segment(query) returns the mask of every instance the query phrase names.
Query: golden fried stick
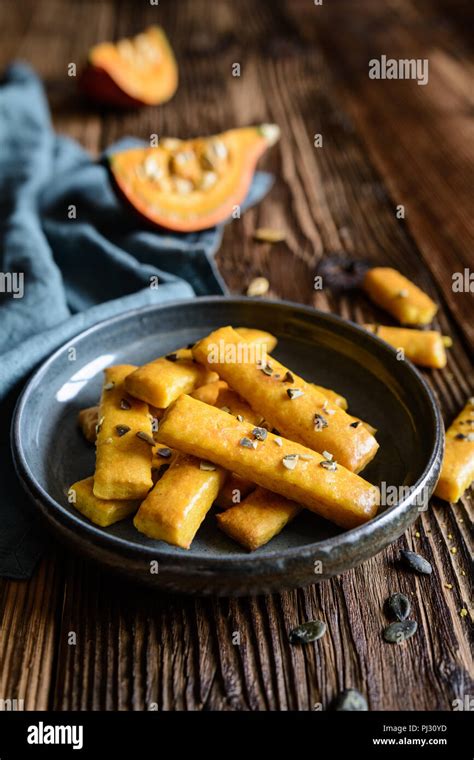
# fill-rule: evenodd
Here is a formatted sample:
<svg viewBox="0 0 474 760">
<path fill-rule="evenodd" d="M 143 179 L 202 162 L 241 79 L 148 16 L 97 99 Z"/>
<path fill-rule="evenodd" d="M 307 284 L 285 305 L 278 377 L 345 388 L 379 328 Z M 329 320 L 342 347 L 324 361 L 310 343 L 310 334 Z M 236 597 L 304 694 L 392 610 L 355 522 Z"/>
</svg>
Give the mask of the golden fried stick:
<svg viewBox="0 0 474 760">
<path fill-rule="evenodd" d="M 474 398 L 470 398 L 464 408 L 456 418 L 446 432 L 446 439 L 445 450 L 440 477 L 435 490 L 435 495 L 442 499 L 452 502 L 458 501 L 474 479 Z"/>
<path fill-rule="evenodd" d="M 363 289 L 374 303 L 384 309 L 402 324 L 415 325 L 427 325 L 432 321 L 438 309 L 437 304 L 423 291 L 398 271 L 392 268 L 384 267 L 373 267 L 366 272 L 362 285 Z"/>
<path fill-rule="evenodd" d="M 95 496 L 102 499 L 139 499 L 145 497 L 152 486 L 151 466 L 154 443 L 152 435 L 152 418 L 147 404 L 132 397 L 125 392 L 124 379 L 135 367 L 131 365 L 118 365 L 107 368 L 101 397 L 96 447 L 96 465 L 93 490 Z"/>
<path fill-rule="evenodd" d="M 306 382 L 272 357 L 263 366 L 249 361 L 243 361 L 238 352 L 241 339 L 232 327 L 224 327 L 212 333 L 194 346 L 193 355 L 203 365 L 215 368 L 219 375 L 255 409 L 262 413 L 268 423 L 287 437 L 320 452 L 328 451 L 345 467 L 355 472 L 361 471 L 375 455 L 379 444 L 366 429 L 335 404 L 331 404 L 323 394 L 312 384 Z M 215 345 L 225 345 L 225 355 L 215 351 Z"/>
<path fill-rule="evenodd" d="M 183 452 L 208 460 L 243 477 L 299 503 L 342 527 L 351 528 L 366 522 L 375 515 L 380 497 L 378 489 L 341 465 L 299 444 L 255 427 L 248 423 L 239 421 L 229 414 L 183 394 L 167 411 L 160 425 L 158 436 L 160 441 Z"/>
</svg>

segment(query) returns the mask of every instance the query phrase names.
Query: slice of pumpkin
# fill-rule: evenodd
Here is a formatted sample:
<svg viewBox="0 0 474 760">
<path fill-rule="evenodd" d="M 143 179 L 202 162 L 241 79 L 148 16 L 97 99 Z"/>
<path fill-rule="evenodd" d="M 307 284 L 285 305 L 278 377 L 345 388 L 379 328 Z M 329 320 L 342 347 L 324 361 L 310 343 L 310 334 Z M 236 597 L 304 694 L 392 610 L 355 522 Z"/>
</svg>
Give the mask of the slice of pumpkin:
<svg viewBox="0 0 474 760">
<path fill-rule="evenodd" d="M 280 130 L 276 124 L 265 124 L 258 126 L 233 129 L 214 136 L 185 140 L 173 138 L 162 138 L 158 147 L 137 148 L 112 154 L 109 160 L 113 175 L 119 188 L 134 208 L 148 220 L 164 228 L 185 232 L 196 231 L 216 225 L 231 216 L 235 205 L 239 205 L 245 198 L 252 180 L 256 163 L 265 150 L 279 140 Z"/>
<path fill-rule="evenodd" d="M 88 62 L 80 81 L 81 89 L 90 97 L 100 102 L 119 107 L 137 107 L 143 105 L 157 105 L 170 99 L 175 93 L 178 83 L 178 69 L 172 49 L 163 30 L 157 26 L 152 26 L 133 38 L 121 39 L 117 43 L 103 42 L 92 48 L 88 57 Z"/>
</svg>

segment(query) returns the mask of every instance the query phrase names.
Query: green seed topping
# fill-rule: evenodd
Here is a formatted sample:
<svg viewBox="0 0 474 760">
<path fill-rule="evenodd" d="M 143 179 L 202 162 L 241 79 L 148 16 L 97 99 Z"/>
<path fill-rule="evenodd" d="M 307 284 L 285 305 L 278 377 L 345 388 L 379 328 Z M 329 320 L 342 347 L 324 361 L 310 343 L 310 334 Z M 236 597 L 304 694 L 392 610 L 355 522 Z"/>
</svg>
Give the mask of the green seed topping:
<svg viewBox="0 0 474 760">
<path fill-rule="evenodd" d="M 257 447 L 257 441 L 253 441 L 247 437 L 243 437 L 240 441 L 239 443 L 242 447 L 256 449 Z"/>
<path fill-rule="evenodd" d="M 153 437 L 147 433 L 143 431 L 140 431 L 136 433 L 136 437 L 144 441 L 151 446 L 155 446 L 155 441 Z"/>
<path fill-rule="evenodd" d="M 316 431 L 320 431 L 327 427 L 328 427 L 328 421 L 320 414 L 316 413 L 314 416 L 314 428 Z"/>
<path fill-rule="evenodd" d="M 200 462 L 200 470 L 207 471 L 211 472 L 216 470 L 216 466 L 212 463 L 208 461 L 202 460 Z"/>
<path fill-rule="evenodd" d="M 290 388 L 286 390 L 287 394 L 290 399 L 294 399 L 302 396 L 305 392 L 300 389 L 294 388 Z"/>
<path fill-rule="evenodd" d="M 322 460 L 324 461 L 320 461 L 319 465 L 326 470 L 335 471 L 337 470 L 337 465 L 335 461 Z"/>
</svg>

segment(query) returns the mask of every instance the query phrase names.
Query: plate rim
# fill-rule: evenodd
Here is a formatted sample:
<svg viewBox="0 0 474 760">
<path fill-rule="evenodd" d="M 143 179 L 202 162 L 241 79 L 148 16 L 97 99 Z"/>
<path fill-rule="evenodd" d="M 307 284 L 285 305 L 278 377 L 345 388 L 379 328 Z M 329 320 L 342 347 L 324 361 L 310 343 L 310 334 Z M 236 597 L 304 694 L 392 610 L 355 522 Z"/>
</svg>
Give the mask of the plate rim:
<svg viewBox="0 0 474 760">
<path fill-rule="evenodd" d="M 62 344 L 33 371 L 26 383 L 15 405 L 10 432 L 10 442 L 15 469 L 25 491 L 51 522 L 59 521 L 64 528 L 77 531 L 82 540 L 87 539 L 95 546 L 97 542 L 104 549 L 162 561 L 168 569 L 186 574 L 193 566 L 205 571 L 225 573 L 228 568 L 237 566 L 242 574 L 256 569 L 258 575 L 273 571 L 275 562 L 281 563 L 280 571 L 288 564 L 313 557 L 315 553 L 328 555 L 333 549 L 339 552 L 350 549 L 350 545 L 376 533 L 382 535 L 387 524 L 402 518 L 415 506 L 415 498 L 441 467 L 441 457 L 444 441 L 444 428 L 440 410 L 433 392 L 419 371 L 408 359 L 402 365 L 415 379 L 428 401 L 435 432 L 435 437 L 428 462 L 409 495 L 393 506 L 361 525 L 328 538 L 302 546 L 271 550 L 263 554 L 245 552 L 223 557 L 213 555 L 196 557 L 187 553 L 163 554 L 160 545 L 131 544 L 130 540 L 117 536 L 73 513 L 52 497 L 36 479 L 29 466 L 22 448 L 22 427 L 23 415 L 31 394 L 49 368 L 68 347 L 111 325 L 131 318 L 178 307 L 222 302 L 243 305 L 251 302 L 298 311 L 309 317 L 316 317 L 343 327 L 348 325 L 360 335 L 368 345 L 372 342 L 388 354 L 396 354 L 396 349 L 358 324 L 339 315 L 319 310 L 307 305 L 283 299 L 252 298 L 244 296 L 212 295 L 166 301 L 128 310 L 104 319 L 79 332 Z"/>
</svg>

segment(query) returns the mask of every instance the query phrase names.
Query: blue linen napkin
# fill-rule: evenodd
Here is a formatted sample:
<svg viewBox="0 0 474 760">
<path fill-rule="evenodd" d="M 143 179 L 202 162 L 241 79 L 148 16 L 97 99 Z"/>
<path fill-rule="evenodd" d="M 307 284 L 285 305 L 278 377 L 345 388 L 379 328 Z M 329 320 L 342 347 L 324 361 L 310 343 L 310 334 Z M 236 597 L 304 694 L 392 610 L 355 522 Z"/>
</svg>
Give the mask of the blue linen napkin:
<svg viewBox="0 0 474 760">
<path fill-rule="evenodd" d="M 62 344 L 84 329 L 102 320 L 130 309 L 196 295 L 226 293 L 225 286 L 213 260 L 222 238 L 222 226 L 195 233 L 185 234 L 157 231 L 140 220 L 117 196 L 112 187 L 105 161 L 93 161 L 87 152 L 72 140 L 59 136 L 52 130 L 47 102 L 41 83 L 31 69 L 21 64 L 14 64 L 8 70 L 0 86 L 0 398 L 2 417 L 0 441 L 0 576 L 18 579 L 29 578 L 48 539 L 32 510 L 15 474 L 9 446 L 9 430 L 13 406 L 26 378 L 36 366 Z M 259 201 L 271 188 L 273 177 L 258 171 L 242 209 Z M 137 140 L 125 139 L 111 147 L 110 152 L 137 144 Z M 150 278 L 158 276 L 158 288 L 150 288 Z"/>
</svg>

